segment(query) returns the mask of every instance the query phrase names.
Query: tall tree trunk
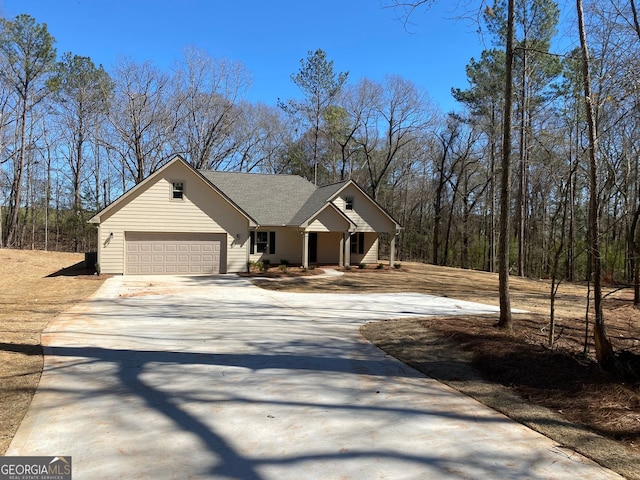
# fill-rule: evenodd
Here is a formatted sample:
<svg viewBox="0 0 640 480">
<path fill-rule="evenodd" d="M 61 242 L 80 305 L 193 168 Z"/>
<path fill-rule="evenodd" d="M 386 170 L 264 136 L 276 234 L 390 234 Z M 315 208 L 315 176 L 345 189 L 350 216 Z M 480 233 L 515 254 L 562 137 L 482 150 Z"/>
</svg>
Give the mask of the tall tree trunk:
<svg viewBox="0 0 640 480">
<path fill-rule="evenodd" d="M 34 166 L 33 162 L 28 162 L 27 169 L 27 199 L 26 212 L 30 217 L 30 249 L 35 251 L 36 235 L 36 207 L 34 188 L 35 190 L 34 183 L 35 183 L 33 178 L 36 173 L 33 171 L 35 166 Z"/>
<path fill-rule="evenodd" d="M 634 305 L 640 305 L 640 248 L 638 236 L 640 234 L 637 230 L 638 217 L 640 214 L 640 203 L 636 207 L 636 211 L 634 217 L 633 226 L 630 233 L 630 241 L 632 242 L 633 268 L 634 300 Z M 633 22 L 633 27 L 639 40 L 640 40 L 640 22 L 636 5 L 634 0 L 630 0 L 630 5 L 632 10 Z M 640 185 L 637 187 L 638 197 L 637 202 L 640 202 Z M 637 172 L 637 160 L 636 158 L 636 174 Z"/>
<path fill-rule="evenodd" d="M 462 166 L 461 172 L 454 184 L 451 195 L 451 203 L 449 211 L 449 216 L 447 222 L 447 226 L 445 236 L 444 252 L 443 252 L 441 265 L 445 266 L 449 264 L 449 258 L 451 235 L 454 214 L 455 212 L 456 200 L 458 196 L 458 192 L 461 179 L 462 171 Z M 453 165 L 452 170 L 456 167 Z M 464 167 L 464 160 L 462 164 Z"/>
<path fill-rule="evenodd" d="M 51 157 L 49 147 L 47 147 L 46 154 L 46 174 L 45 197 L 45 213 L 44 249 L 46 251 L 48 250 L 49 234 L 50 213 L 51 191 Z"/>
<path fill-rule="evenodd" d="M 525 250 L 526 240 L 525 236 L 526 232 L 525 226 L 526 222 L 526 197 L 527 193 L 526 174 L 526 149 L 527 136 L 526 131 L 527 122 L 526 120 L 528 111 L 527 102 L 527 46 L 525 37 L 523 44 L 522 53 L 522 66 L 521 93 L 519 145 L 519 176 L 517 206 L 517 223 L 518 227 L 517 231 L 518 245 L 518 276 L 525 276 Z"/>
<path fill-rule="evenodd" d="M 84 161 L 83 156 L 84 143 L 83 124 L 82 118 L 80 118 L 78 123 L 79 125 L 76 142 L 74 146 L 75 152 L 75 159 L 74 164 L 71 169 L 73 176 L 73 199 L 74 197 L 73 210 L 74 217 L 73 248 L 74 252 L 80 252 L 80 242 L 83 228 L 81 188 L 81 182 L 82 170 Z"/>
<path fill-rule="evenodd" d="M 433 235 L 432 252 L 432 263 L 435 265 L 439 265 L 440 236 L 440 229 L 442 218 L 442 198 L 446 180 L 444 171 L 447 154 L 447 146 L 443 144 L 443 152 L 439 167 L 439 176 L 435 194 L 434 205 Z"/>
<path fill-rule="evenodd" d="M 22 199 L 22 187 L 25 163 L 26 163 L 26 135 L 27 113 L 27 99 L 22 97 L 21 102 L 20 133 L 20 147 L 17 162 L 14 168 L 14 176 L 11 190 L 6 241 L 5 243 L 7 247 L 11 247 L 15 244 L 17 233 L 20 207 Z"/>
<path fill-rule="evenodd" d="M 638 200 L 636 200 L 636 207 L 629 228 L 627 240 L 630 246 L 630 256 L 634 290 L 634 306 L 640 304 L 640 270 L 639 266 L 640 262 L 640 246 L 638 242 L 638 237 L 640 233 L 637 228 L 640 217 L 640 204 L 638 204 Z M 636 186 L 638 196 L 640 197 L 640 185 Z"/>
<path fill-rule="evenodd" d="M 577 11 L 582 59 L 583 84 L 589 142 L 588 149 L 590 197 L 589 202 L 589 237 L 588 241 L 591 257 L 595 315 L 594 324 L 594 338 L 597 360 L 603 367 L 608 368 L 612 367 L 615 361 L 613 349 L 606 334 L 602 305 L 601 262 L 599 244 L 598 193 L 597 142 L 597 133 L 594 109 L 592 100 L 590 70 L 590 59 L 585 30 L 582 0 L 576 0 Z"/>
<path fill-rule="evenodd" d="M 469 234 L 469 229 L 468 224 L 471 213 L 469 205 L 469 176 L 465 172 L 463 188 L 464 192 L 462 199 L 462 209 L 463 211 L 462 216 L 461 235 L 462 239 L 460 264 L 461 268 L 468 269 Z"/>
<path fill-rule="evenodd" d="M 550 317 L 548 337 L 548 347 L 552 348 L 554 343 L 555 327 L 555 302 L 558 290 L 562 279 L 560 273 L 561 256 L 565 247 L 566 231 L 566 226 L 568 214 L 568 204 L 571 193 L 571 183 L 572 171 L 570 168 L 568 182 L 565 187 L 563 194 L 558 200 L 561 205 L 558 206 L 558 209 L 551 219 L 552 227 L 556 224 L 558 215 L 562 214 L 560 229 L 560 243 L 556 246 L 553 258 L 551 272 L 550 305 Z M 553 237 L 555 228 L 551 228 L 551 236 Z"/>
<path fill-rule="evenodd" d="M 490 221 L 491 234 L 490 237 L 490 245 L 489 272 L 496 272 L 496 185 L 496 142 L 496 134 L 495 129 L 496 117 L 495 106 L 492 104 L 491 115 L 491 128 L 490 151 L 490 173 L 491 177 L 490 182 L 490 202 L 491 206 Z"/>
<path fill-rule="evenodd" d="M 571 137 L 569 141 L 570 152 L 569 153 L 570 166 L 569 185 L 569 218 L 568 241 L 568 245 L 566 261 L 567 281 L 572 283 L 575 278 L 575 237 L 576 227 L 575 204 L 576 178 L 577 179 L 576 171 L 578 164 L 575 152 L 579 149 L 577 144 L 578 134 L 578 125 L 576 120 L 576 133 L 575 138 L 576 144 L 574 147 L 574 141 Z M 573 137 L 573 127 L 570 130 L 570 136 Z"/>
<path fill-rule="evenodd" d="M 501 168 L 500 227 L 499 246 L 498 250 L 499 272 L 500 317 L 498 327 L 509 331 L 513 331 L 513 321 L 511 312 L 509 288 L 509 252 L 510 188 L 511 166 L 511 125 L 513 109 L 512 101 L 513 93 L 513 53 L 514 31 L 514 16 L 515 0 L 508 0 L 508 15 L 505 60 L 506 65 L 505 78 L 505 95 L 502 155 Z"/>
<path fill-rule="evenodd" d="M 438 254 L 439 250 L 440 236 L 441 210 L 441 195 L 439 187 L 436 192 L 436 196 L 434 204 L 433 236 L 432 245 L 432 265 L 439 265 L 439 259 Z M 439 186 L 441 185 L 439 182 Z"/>
</svg>

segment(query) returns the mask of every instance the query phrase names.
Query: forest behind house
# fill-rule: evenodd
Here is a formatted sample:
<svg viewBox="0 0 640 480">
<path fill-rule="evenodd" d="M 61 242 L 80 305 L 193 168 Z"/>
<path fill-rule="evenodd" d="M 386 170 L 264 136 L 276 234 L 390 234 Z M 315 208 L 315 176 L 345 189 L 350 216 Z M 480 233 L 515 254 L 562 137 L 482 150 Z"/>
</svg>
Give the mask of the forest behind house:
<svg viewBox="0 0 640 480">
<path fill-rule="evenodd" d="M 496 270 L 504 98 L 506 1 L 499 1 L 477 13 L 478 25 L 487 48 L 466 66 L 468 85 L 451 86 L 458 106 L 456 112 L 442 112 L 415 83 L 390 73 L 384 80 L 356 79 L 334 69 L 329 53 L 312 49 L 290 78 L 300 89 L 299 99 L 283 99 L 272 105 L 245 101 L 252 76 L 240 62 L 214 57 L 192 45 L 169 71 L 124 57 L 108 69 L 72 52 L 56 52 L 55 33 L 27 14 L 0 21 L 0 215 L 1 247 L 78 251 L 95 250 L 95 228 L 86 220 L 178 154 L 197 169 L 300 175 L 320 185 L 352 178 L 404 226 L 397 243 L 399 259 L 490 271 Z M 571 12 L 565 12 L 552 0 L 520 0 L 516 2 L 513 84 L 512 163 L 510 214 L 511 274 L 582 281 L 589 279 L 588 242 L 588 142 L 581 55 Z M 592 98 L 598 125 L 598 208 L 603 279 L 608 283 L 638 284 L 638 219 L 640 215 L 640 114 L 640 34 L 634 2 L 589 1 L 585 12 L 591 56 Z"/>
</svg>

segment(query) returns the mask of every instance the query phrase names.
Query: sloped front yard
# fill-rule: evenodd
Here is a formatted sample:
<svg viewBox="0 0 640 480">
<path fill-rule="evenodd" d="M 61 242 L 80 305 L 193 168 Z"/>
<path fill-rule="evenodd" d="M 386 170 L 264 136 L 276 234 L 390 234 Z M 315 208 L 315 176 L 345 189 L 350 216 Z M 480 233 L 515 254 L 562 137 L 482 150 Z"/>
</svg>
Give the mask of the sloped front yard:
<svg viewBox="0 0 640 480">
<path fill-rule="evenodd" d="M 370 323 L 362 327 L 363 335 L 391 354 L 420 370 L 541 431 L 560 443 L 571 447 L 630 478 L 640 478 L 640 397 L 638 385 L 625 383 L 601 371 L 592 361 L 593 346 L 589 344 L 589 356 L 582 355 L 585 326 L 586 287 L 567 285 L 561 287 L 556 307 L 557 323 L 555 349 L 547 349 L 549 282 L 511 278 L 512 306 L 531 313 L 515 315 L 515 336 L 508 336 L 494 328 L 496 316 L 409 319 Z M 0 454 L 4 453 L 28 406 L 39 379 L 42 366 L 40 334 L 51 318 L 94 293 L 104 279 L 81 269 L 83 255 L 47 252 L 0 250 L 0 328 L 3 333 L 0 351 Z M 260 282 L 262 288 L 307 292 L 416 292 L 497 305 L 497 276 L 492 274 L 405 262 L 401 269 L 352 269 L 339 278 L 295 278 L 285 282 Z M 616 349 L 640 353 L 640 314 L 632 305 L 630 289 L 622 289 L 608 296 L 605 302 L 608 331 Z"/>
<path fill-rule="evenodd" d="M 0 426 L 0 455 L 5 452 L 30 403 L 40 378 L 43 364 L 40 334 L 50 320 L 76 303 L 85 299 L 98 289 L 104 278 L 94 276 L 92 271 L 84 269 L 84 254 L 0 249 L 0 329 L 2 336 L 0 343 Z"/>
</svg>

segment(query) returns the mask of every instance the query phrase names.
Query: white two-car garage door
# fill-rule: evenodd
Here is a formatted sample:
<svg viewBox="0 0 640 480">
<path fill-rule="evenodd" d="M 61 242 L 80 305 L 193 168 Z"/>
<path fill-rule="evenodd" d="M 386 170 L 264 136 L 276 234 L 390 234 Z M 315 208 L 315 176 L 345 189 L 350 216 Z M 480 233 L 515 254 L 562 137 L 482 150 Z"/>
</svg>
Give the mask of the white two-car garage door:
<svg viewBox="0 0 640 480">
<path fill-rule="evenodd" d="M 225 273 L 226 234 L 182 233 L 147 233 L 127 232 L 125 236 L 126 250 L 126 274 L 210 274 Z"/>
</svg>

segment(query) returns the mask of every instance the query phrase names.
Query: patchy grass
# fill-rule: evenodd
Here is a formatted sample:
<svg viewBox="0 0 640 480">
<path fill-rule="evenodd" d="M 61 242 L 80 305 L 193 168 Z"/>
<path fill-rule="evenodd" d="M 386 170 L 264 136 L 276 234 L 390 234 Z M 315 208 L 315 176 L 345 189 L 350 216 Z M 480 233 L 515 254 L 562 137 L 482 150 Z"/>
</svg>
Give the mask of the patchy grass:
<svg viewBox="0 0 640 480">
<path fill-rule="evenodd" d="M 84 256 L 80 254 L 0 249 L 0 329 L 2 336 L 0 343 L 0 435 L 0 455 L 5 452 L 30 403 L 40 378 L 43 364 L 40 334 L 51 319 L 74 304 L 85 299 L 98 289 L 105 277 L 94 276 L 93 271 L 84 269 Z"/>
<path fill-rule="evenodd" d="M 496 330 L 496 315 L 408 319 L 369 323 L 361 328 L 363 335 L 392 355 L 433 377 L 444 382 L 612 469 L 629 478 L 640 478 L 640 398 L 638 385 L 622 381 L 600 370 L 592 360 L 593 346 L 589 340 L 586 357 L 583 353 L 585 332 L 586 286 L 562 284 L 556 302 L 556 329 L 554 348 L 547 348 L 549 305 L 549 282 L 511 277 L 511 307 L 529 312 L 516 315 L 514 336 Z M 0 350 L 0 453 L 5 452 L 30 403 L 42 370 L 41 332 L 56 315 L 95 292 L 104 279 L 82 269 L 83 256 L 76 254 L 0 249 L 0 329 L 3 335 Z M 261 288 L 307 292 L 415 292 L 498 305 L 498 279 L 496 274 L 402 262 L 401 268 L 351 268 L 342 277 L 310 278 L 323 270 L 269 269 L 270 277 L 289 277 L 288 282 L 259 282 Z M 611 288 L 605 300 L 605 317 L 612 342 L 616 349 L 640 353 L 640 313 L 632 304 L 632 290 Z"/>
</svg>

